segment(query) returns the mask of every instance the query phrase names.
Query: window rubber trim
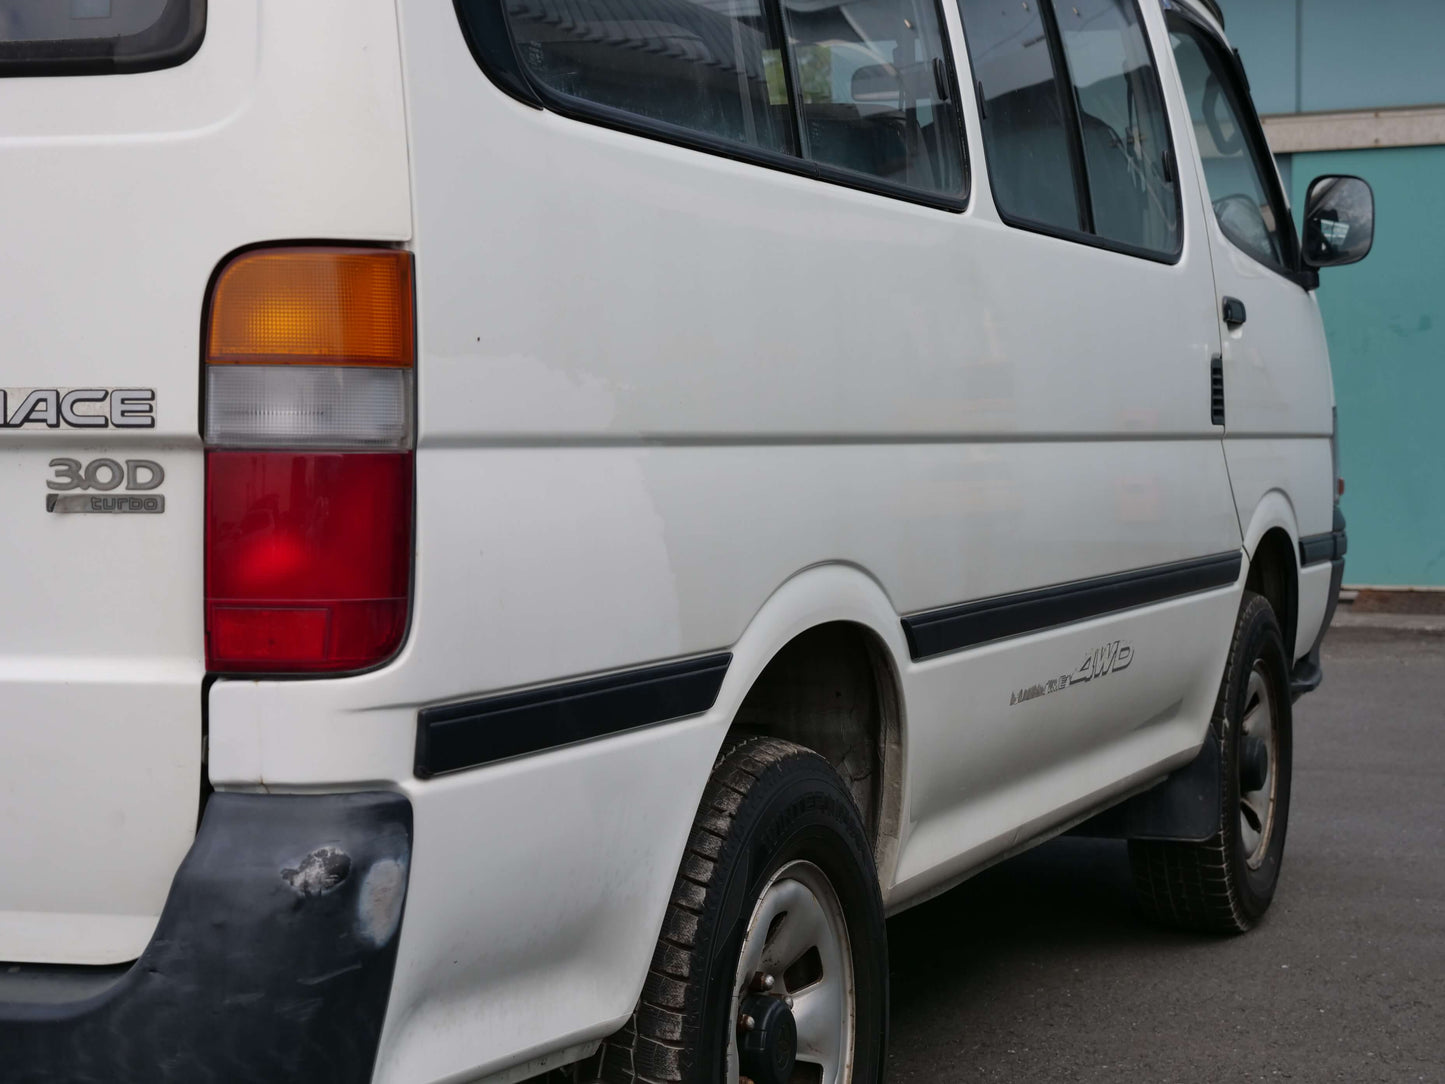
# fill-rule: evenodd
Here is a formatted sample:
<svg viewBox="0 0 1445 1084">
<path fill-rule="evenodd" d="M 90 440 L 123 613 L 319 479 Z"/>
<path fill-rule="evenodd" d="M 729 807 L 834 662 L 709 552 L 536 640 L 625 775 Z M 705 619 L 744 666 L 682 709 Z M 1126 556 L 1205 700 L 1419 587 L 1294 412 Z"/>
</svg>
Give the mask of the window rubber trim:
<svg viewBox="0 0 1445 1084">
<path fill-rule="evenodd" d="M 912 660 L 916 662 L 1018 636 L 1032 634 L 1237 584 L 1243 565 L 1242 551 L 1224 553 L 990 598 L 903 617 L 902 624 Z"/>
<path fill-rule="evenodd" d="M 1164 252 L 1110 239 L 1097 234 L 1041 222 L 1006 211 L 997 201 L 991 158 L 985 141 L 984 156 L 995 210 L 1006 225 L 1021 230 L 1170 266 L 1178 265 L 1183 257 L 1186 226 L 1179 172 L 1181 168 L 1174 132 L 1163 91 L 1156 51 L 1137 0 L 1128 0 L 1133 6 L 1149 57 L 1160 102 L 1165 108 L 1165 127 L 1169 141 L 1167 152 L 1174 165 L 1175 178 L 1176 244 L 1174 250 Z M 1070 142 L 1070 161 L 1082 163 L 1084 159 L 1081 128 L 1076 115 L 1077 106 L 1066 60 L 1061 57 L 1054 70 L 1055 84 L 1072 130 L 1066 133 Z M 1048 25 L 1054 20 L 1052 0 L 1041 0 L 1040 17 L 1045 24 L 1045 35 L 1051 35 Z M 960 1 L 960 18 L 972 68 L 972 48 L 968 44 L 968 20 L 964 16 Z M 984 105 L 981 86 L 976 91 L 981 124 Z M 1092 221 L 1092 202 L 1079 211 Z M 1087 176 L 1085 172 L 1084 187 L 1087 192 Z M 1054 47 L 1050 36 L 1051 59 Z"/>
<path fill-rule="evenodd" d="M 453 5 L 463 37 L 477 65 L 498 88 L 516 100 L 539 110 L 543 109 L 543 101 L 532 85 L 519 61 L 508 23 L 502 8 L 503 0 L 453 0 Z M 484 25 L 477 26 L 468 11 L 475 11 Z"/>
<path fill-rule="evenodd" d="M 949 212 L 962 213 L 969 208 L 972 195 L 972 167 L 955 64 L 940 0 L 933 0 L 950 81 L 950 101 L 956 108 L 962 191 L 956 194 L 939 193 L 889 182 L 879 178 L 802 158 L 801 143 L 807 138 L 802 130 L 801 103 L 794 88 L 793 50 L 784 43 L 790 62 L 785 66 L 791 98 L 795 140 L 800 144 L 798 155 L 774 152 L 715 137 L 684 127 L 644 118 L 632 113 L 557 91 L 532 78 L 521 63 L 501 6 L 506 0 L 453 0 L 460 26 L 478 67 L 504 92 L 524 103 L 575 120 L 673 145 L 834 185 Z M 486 17 L 486 42 L 473 33 L 474 25 L 463 10 L 463 5 L 472 10 L 489 9 L 496 17 Z M 770 26 L 785 25 L 778 0 L 761 0 L 767 9 Z M 505 45 L 497 38 L 505 34 Z"/>
<path fill-rule="evenodd" d="M 134 74 L 176 67 L 188 62 L 199 50 L 204 40 L 207 24 L 207 0 L 169 0 L 156 22 L 139 33 L 120 38 L 68 39 L 14 42 L 0 42 L 0 78 Z"/>
<path fill-rule="evenodd" d="M 1064 122 L 1071 136 L 1067 141 L 1078 207 L 1079 233 L 1089 236 L 1098 236 L 1094 216 L 1091 185 L 1083 143 L 1081 109 L 1068 64 L 1056 10 L 1051 0 L 1038 0 L 1040 18 L 1043 24 L 1054 73 L 1055 88 L 1058 94 Z"/>
<path fill-rule="evenodd" d="M 1299 236 L 1277 169 L 1249 90 L 1247 77 L 1237 51 L 1230 47 L 1206 21 L 1188 8 L 1176 5 L 1165 17 L 1167 31 L 1188 33 L 1205 50 L 1215 54 L 1211 59 L 1223 59 L 1224 91 L 1242 124 L 1255 169 L 1266 189 L 1280 227 L 1281 240 L 1286 250 L 1283 265 L 1261 260 L 1225 237 L 1226 242 L 1254 262 L 1288 280 L 1307 292 L 1318 285 L 1318 271 L 1302 267 Z M 1206 185 L 1205 195 L 1212 215 L 1213 203 Z"/>
</svg>

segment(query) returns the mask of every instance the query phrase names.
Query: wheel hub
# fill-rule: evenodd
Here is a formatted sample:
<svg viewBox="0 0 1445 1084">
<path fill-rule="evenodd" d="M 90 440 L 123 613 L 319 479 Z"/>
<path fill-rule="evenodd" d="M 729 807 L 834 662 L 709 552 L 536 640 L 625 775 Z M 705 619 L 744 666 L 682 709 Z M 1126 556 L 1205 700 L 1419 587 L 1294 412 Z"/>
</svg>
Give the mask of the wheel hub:
<svg viewBox="0 0 1445 1084">
<path fill-rule="evenodd" d="M 1259 869 L 1265 860 L 1272 839 L 1277 785 L 1278 735 L 1275 725 L 1275 705 L 1269 681 L 1261 665 L 1257 663 L 1250 675 L 1246 692 L 1244 712 L 1241 719 L 1238 751 L 1239 817 L 1239 834 L 1247 865 L 1252 869 Z"/>
<path fill-rule="evenodd" d="M 757 1084 L 788 1084 L 793 1074 L 797 1051 L 797 1026 L 791 1010 L 782 998 L 761 994 L 753 994 L 743 1000 L 738 1035 L 738 1049 L 741 1073 Z"/>
<path fill-rule="evenodd" d="M 724 1084 L 790 1084 L 796 1075 L 818 1084 L 853 1084 L 854 1039 L 857 1007 L 848 927 L 837 893 L 820 867 L 800 858 L 780 868 L 762 888 L 745 930 L 733 986 L 732 1018 L 735 1028 L 729 1036 Z"/>
<path fill-rule="evenodd" d="M 1246 736 L 1241 749 L 1241 776 L 1242 790 L 1247 793 L 1262 790 L 1269 779 L 1269 749 L 1266 740 L 1252 736 Z"/>
</svg>

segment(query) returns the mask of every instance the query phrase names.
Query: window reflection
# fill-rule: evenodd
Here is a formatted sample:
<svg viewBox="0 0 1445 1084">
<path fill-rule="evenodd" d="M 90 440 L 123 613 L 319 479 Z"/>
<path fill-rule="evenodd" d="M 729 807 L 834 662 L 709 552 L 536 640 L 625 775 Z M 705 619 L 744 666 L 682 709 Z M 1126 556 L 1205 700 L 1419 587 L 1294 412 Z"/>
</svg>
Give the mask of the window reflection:
<svg viewBox="0 0 1445 1084">
<path fill-rule="evenodd" d="M 1078 186 L 1054 62 L 1041 11 L 1037 3 L 1002 4 L 995 0 L 960 0 L 974 73 L 983 96 L 983 132 L 996 205 L 1006 215 L 1053 227 L 1076 230 L 1085 228 L 1077 197 Z"/>
<path fill-rule="evenodd" d="M 1171 20 L 1171 42 L 1190 110 L 1211 201 L 1222 232 L 1233 243 L 1255 259 L 1275 267 L 1284 267 L 1284 252 L 1279 220 L 1260 163 L 1253 153 L 1232 94 L 1226 62 L 1215 47 L 1203 40 L 1201 31 L 1180 21 Z"/>
<path fill-rule="evenodd" d="M 792 153 L 792 126 L 781 54 L 760 0 L 506 0 L 509 22 L 522 59 L 533 76 L 553 90 L 641 117 L 764 149 Z"/>
<path fill-rule="evenodd" d="M 962 154 L 959 127 L 937 12 L 931 3 L 914 0 L 866 0 L 844 3 L 833 0 L 785 0 L 784 7 L 790 43 L 795 57 L 804 128 L 805 151 L 810 159 L 914 188 L 957 194 L 963 187 Z"/>
<path fill-rule="evenodd" d="M 1132 0 L 1069 0 L 1055 3 L 1061 39 L 1076 102 L 1085 161 L 1094 232 L 1110 240 L 1160 253 L 1173 253 L 1178 247 L 1179 209 L 1165 111 L 1143 31 L 1136 18 Z"/>
</svg>

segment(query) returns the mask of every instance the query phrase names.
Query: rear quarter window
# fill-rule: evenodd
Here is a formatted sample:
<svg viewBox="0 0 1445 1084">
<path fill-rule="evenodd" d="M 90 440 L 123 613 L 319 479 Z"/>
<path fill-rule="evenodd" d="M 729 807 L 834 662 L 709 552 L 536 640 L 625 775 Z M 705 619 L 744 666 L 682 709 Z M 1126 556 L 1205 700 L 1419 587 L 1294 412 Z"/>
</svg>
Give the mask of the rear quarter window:
<svg viewBox="0 0 1445 1084">
<path fill-rule="evenodd" d="M 206 0 L 0 0 L 0 77 L 97 74 L 117 74 L 152 70 L 182 64 L 197 52 L 205 32 Z"/>
<path fill-rule="evenodd" d="M 656 138 L 899 198 L 961 209 L 967 197 L 968 174 L 955 81 L 938 0 L 456 0 L 463 27 L 478 62 L 508 92 L 532 104 Z"/>
</svg>

